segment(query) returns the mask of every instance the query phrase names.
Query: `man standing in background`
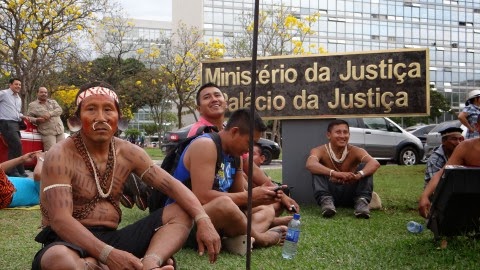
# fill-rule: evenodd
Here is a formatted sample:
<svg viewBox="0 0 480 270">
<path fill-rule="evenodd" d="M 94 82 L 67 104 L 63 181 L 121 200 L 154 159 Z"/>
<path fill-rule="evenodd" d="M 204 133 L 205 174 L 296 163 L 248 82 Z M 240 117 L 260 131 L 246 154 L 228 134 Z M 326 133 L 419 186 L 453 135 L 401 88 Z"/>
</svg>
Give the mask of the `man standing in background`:
<svg viewBox="0 0 480 270">
<path fill-rule="evenodd" d="M 64 139 L 64 127 L 60 117 L 63 111 L 62 109 L 56 101 L 52 99 L 48 99 L 48 90 L 44 87 L 39 87 L 37 94 L 37 99 L 29 104 L 27 115 L 29 116 L 29 120 L 37 126 L 37 131 L 41 134 L 42 138 L 44 151 L 48 151 L 54 144 Z"/>
<path fill-rule="evenodd" d="M 21 87 L 22 84 L 19 78 L 13 78 L 9 80 L 9 88 L 5 90 L 0 91 L 0 131 L 8 147 L 8 160 L 10 160 L 21 156 L 22 152 L 22 148 L 19 124 L 25 117 L 21 112 L 22 102 L 20 95 Z M 23 162 L 11 168 L 6 172 L 8 176 L 17 177 L 27 177 L 23 164 Z"/>
</svg>

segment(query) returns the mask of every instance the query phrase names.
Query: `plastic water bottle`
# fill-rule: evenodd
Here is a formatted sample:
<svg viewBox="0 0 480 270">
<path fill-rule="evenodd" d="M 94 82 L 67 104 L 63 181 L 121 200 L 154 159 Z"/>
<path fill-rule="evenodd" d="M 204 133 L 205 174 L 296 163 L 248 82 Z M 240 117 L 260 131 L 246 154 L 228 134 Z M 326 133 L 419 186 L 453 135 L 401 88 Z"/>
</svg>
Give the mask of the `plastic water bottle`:
<svg viewBox="0 0 480 270">
<path fill-rule="evenodd" d="M 288 229 L 282 252 L 282 257 L 286 259 L 293 259 L 295 256 L 297 252 L 297 246 L 301 230 L 300 214 L 296 213 L 295 213 L 292 220 L 290 221 L 288 225 Z"/>
<path fill-rule="evenodd" d="M 409 221 L 407 224 L 407 230 L 412 233 L 421 233 L 423 230 L 423 225 L 417 222 L 413 221 Z"/>
</svg>

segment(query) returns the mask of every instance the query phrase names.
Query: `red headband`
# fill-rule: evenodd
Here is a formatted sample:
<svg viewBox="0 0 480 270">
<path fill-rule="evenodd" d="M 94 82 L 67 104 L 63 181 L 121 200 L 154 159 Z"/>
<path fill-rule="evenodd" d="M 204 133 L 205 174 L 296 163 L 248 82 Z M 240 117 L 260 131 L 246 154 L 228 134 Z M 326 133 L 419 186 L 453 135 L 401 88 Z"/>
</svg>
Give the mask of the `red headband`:
<svg viewBox="0 0 480 270">
<path fill-rule="evenodd" d="M 104 87 L 96 86 L 98 87 L 93 87 L 86 90 L 79 94 L 76 100 L 76 105 L 78 106 L 83 100 L 84 99 L 92 95 L 107 95 L 111 97 L 118 103 L 118 97 L 116 93 L 109 89 L 105 87 Z"/>
</svg>

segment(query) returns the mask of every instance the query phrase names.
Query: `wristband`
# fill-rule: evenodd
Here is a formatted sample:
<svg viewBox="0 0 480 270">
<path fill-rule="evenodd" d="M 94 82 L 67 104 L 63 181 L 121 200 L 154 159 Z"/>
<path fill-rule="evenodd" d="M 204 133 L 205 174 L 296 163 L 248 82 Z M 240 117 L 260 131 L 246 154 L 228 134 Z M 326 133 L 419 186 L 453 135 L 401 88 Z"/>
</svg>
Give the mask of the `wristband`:
<svg viewBox="0 0 480 270">
<path fill-rule="evenodd" d="M 363 178 L 365 176 L 365 172 L 364 174 L 363 170 L 358 171 L 358 172 Z"/>
<path fill-rule="evenodd" d="M 163 260 L 157 255 L 153 253 L 149 254 L 146 254 L 140 261 L 142 262 L 148 258 L 152 258 L 156 260 L 158 265 L 161 266 L 163 264 Z"/>
<path fill-rule="evenodd" d="M 209 218 L 209 217 L 206 213 L 203 213 L 196 215 L 194 218 L 195 223 L 199 223 L 197 222 L 202 219 Z"/>
<path fill-rule="evenodd" d="M 329 173 L 329 177 L 331 178 L 334 171 L 332 168 Z"/>
<path fill-rule="evenodd" d="M 114 248 L 111 246 L 107 244 L 108 245 L 105 245 L 100 254 L 98 259 L 101 263 L 106 265 L 107 264 L 107 260 L 110 253 Z"/>
</svg>

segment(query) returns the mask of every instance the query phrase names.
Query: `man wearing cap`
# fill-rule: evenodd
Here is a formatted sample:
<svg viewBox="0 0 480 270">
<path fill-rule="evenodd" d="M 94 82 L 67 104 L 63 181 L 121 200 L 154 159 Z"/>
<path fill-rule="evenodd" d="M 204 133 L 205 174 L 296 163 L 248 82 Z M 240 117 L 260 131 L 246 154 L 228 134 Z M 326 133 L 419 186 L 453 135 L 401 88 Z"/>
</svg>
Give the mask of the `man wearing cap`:
<svg viewBox="0 0 480 270">
<path fill-rule="evenodd" d="M 34 240 L 42 244 L 42 249 L 36 254 L 31 269 L 157 269 L 172 270 L 175 263 L 171 256 L 181 248 L 195 221 L 197 230 L 196 234 L 199 254 L 207 252 L 211 263 L 216 261 L 221 245 L 220 238 L 204 209 L 194 194 L 185 186 L 155 164 L 142 148 L 113 136 L 117 133 L 121 114 L 117 95 L 107 83 L 95 82 L 81 87 L 76 99 L 77 110 L 75 115 L 79 120 L 79 131 L 52 146 L 45 156 L 41 177 L 40 200 L 43 229 Z M 132 172 L 140 176 L 140 180 L 174 198 L 176 202 L 120 229 L 118 227 L 122 217 L 119 201 L 127 178 Z"/>
<path fill-rule="evenodd" d="M 475 125 L 477 125 L 477 120 L 480 114 L 480 90 L 473 90 L 468 93 L 467 101 L 466 99 L 465 106 L 458 116 L 458 118 L 462 124 L 468 128 L 466 135 L 466 139 L 475 138 L 480 137 L 480 134 Z"/>
<path fill-rule="evenodd" d="M 447 127 L 439 132 L 442 138 L 442 144 L 434 149 L 432 153 L 428 159 L 425 172 L 425 181 L 424 188 L 426 187 L 433 175 L 443 167 L 457 145 L 465 139 L 462 135 L 462 129 L 457 127 Z"/>
<path fill-rule="evenodd" d="M 480 137 L 471 139 L 465 140 L 457 145 L 451 155 L 448 159 L 444 167 L 440 169 L 437 173 L 435 173 L 424 190 L 420 198 L 418 210 L 420 215 L 425 218 L 429 217 L 428 216 L 431 204 L 430 202 L 430 198 L 433 194 L 439 182 L 442 178 L 445 166 L 452 165 L 458 165 L 470 167 L 480 167 L 480 159 L 477 154 L 480 153 Z M 478 118 L 475 126 L 478 133 L 480 130 L 480 118 Z"/>
</svg>

